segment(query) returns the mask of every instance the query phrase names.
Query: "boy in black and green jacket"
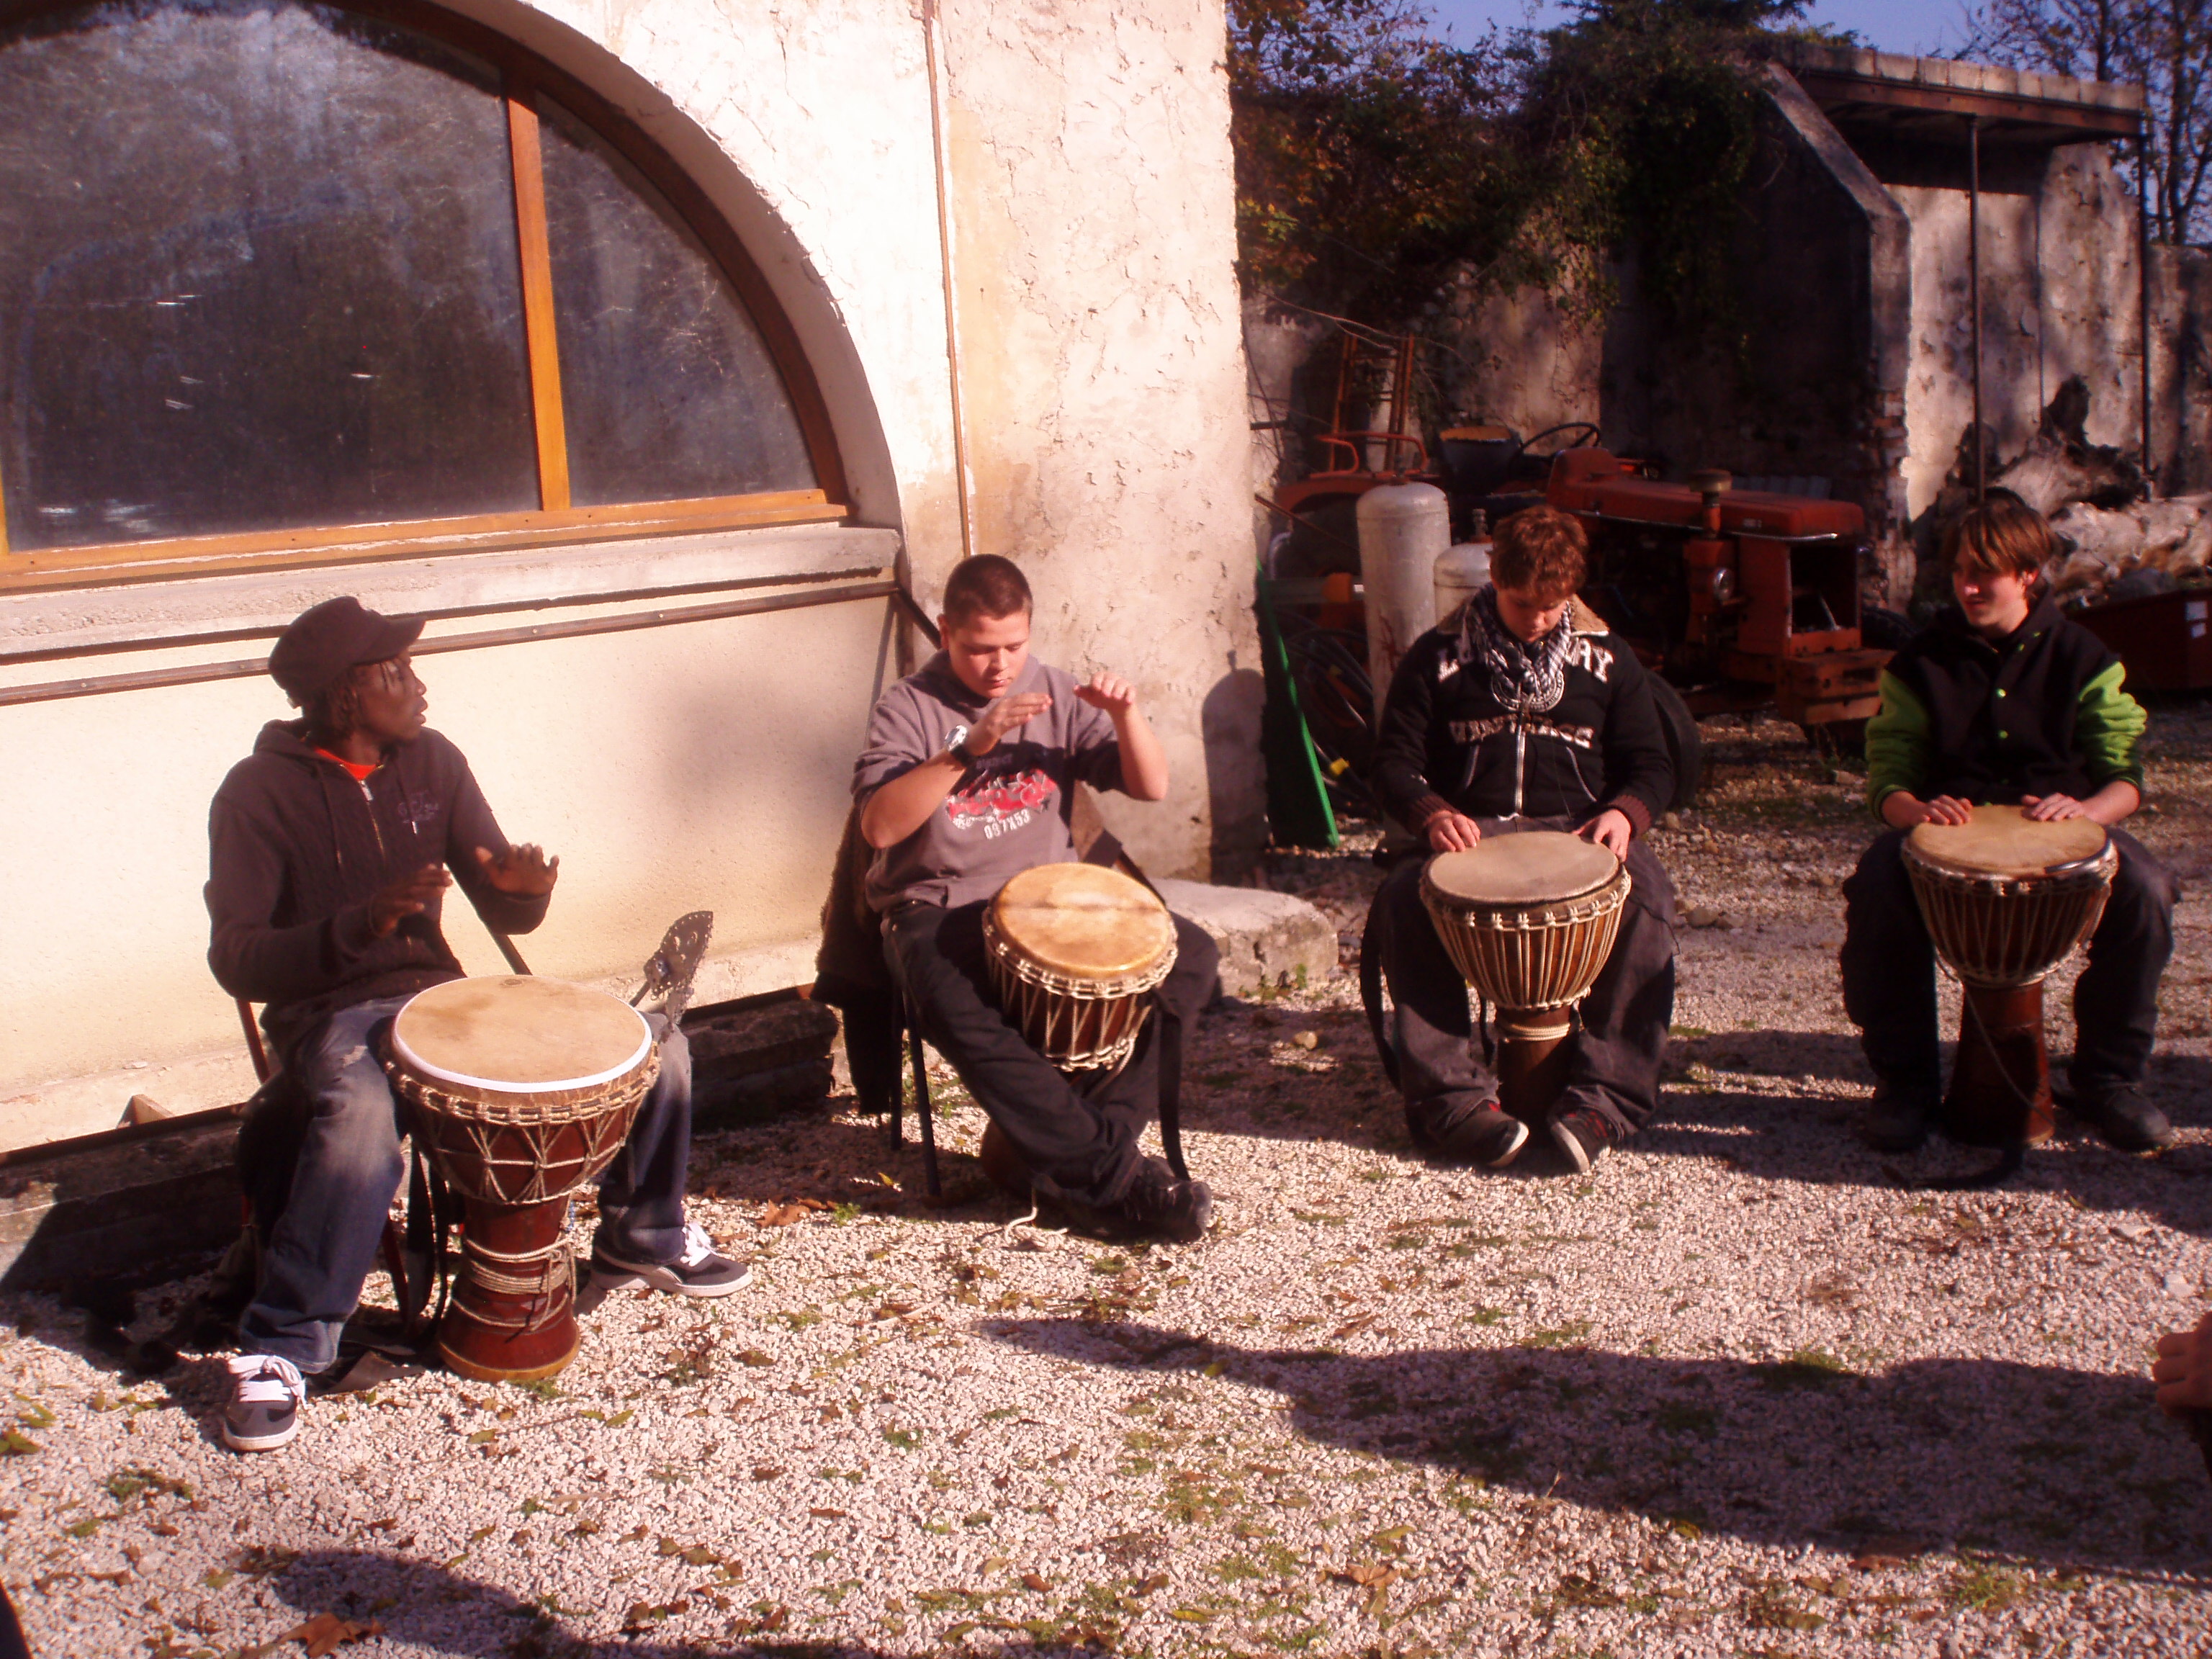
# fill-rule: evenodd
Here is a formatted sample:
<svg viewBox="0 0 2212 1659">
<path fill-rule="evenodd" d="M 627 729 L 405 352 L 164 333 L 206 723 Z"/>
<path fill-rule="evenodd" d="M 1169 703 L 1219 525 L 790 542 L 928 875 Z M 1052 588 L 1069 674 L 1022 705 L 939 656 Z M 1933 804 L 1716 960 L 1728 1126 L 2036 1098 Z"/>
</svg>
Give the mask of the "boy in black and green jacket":
<svg viewBox="0 0 2212 1659">
<path fill-rule="evenodd" d="M 1844 888 L 1848 910 L 1841 962 L 1846 1008 L 1881 1085 L 1861 1124 L 1865 1139 L 1881 1151 L 1908 1151 L 1925 1139 L 1942 1089 L 1932 948 L 1901 855 L 1905 836 L 1919 823 L 1965 823 L 1974 803 L 2021 805 L 2037 820 L 2088 817 L 2106 826 L 2119 855 L 2112 893 L 2074 993 L 2078 1038 L 2070 1072 L 2077 1113 L 2123 1150 L 2149 1151 L 2172 1139 L 2168 1121 L 2139 1091 L 2154 1036 L 2158 983 L 2172 950 L 2174 878 L 2118 824 L 2140 805 L 2142 771 L 2136 750 L 2147 715 L 2123 688 L 2124 666 L 2104 644 L 2036 592 L 2037 573 L 2057 546 L 2042 518 L 2016 500 L 2000 496 L 1966 513 L 1946 536 L 1943 550 L 1958 602 L 1893 658 L 1881 680 L 1882 706 L 1866 730 L 1869 803 L 1889 828 L 1869 848 Z"/>
</svg>

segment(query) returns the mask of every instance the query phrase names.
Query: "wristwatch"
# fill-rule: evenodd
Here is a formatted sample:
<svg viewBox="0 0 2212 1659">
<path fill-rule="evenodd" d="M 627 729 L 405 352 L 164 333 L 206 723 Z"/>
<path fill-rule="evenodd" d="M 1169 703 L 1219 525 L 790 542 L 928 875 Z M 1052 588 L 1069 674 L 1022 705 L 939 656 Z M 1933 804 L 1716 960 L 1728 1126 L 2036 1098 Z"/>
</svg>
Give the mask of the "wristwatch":
<svg viewBox="0 0 2212 1659">
<path fill-rule="evenodd" d="M 964 768 L 972 768 L 976 763 L 977 757 L 966 748 L 966 741 L 971 729 L 967 724 L 955 726 L 948 736 L 945 750 Z"/>
</svg>

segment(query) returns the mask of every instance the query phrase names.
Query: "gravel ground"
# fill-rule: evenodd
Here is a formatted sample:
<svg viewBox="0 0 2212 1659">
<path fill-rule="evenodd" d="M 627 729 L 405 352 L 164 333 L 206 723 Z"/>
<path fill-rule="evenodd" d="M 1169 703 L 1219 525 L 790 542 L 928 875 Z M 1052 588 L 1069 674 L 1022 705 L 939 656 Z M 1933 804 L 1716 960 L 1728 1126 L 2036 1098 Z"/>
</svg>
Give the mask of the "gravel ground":
<svg viewBox="0 0 2212 1659">
<path fill-rule="evenodd" d="M 1209 1014 L 1194 1037 L 1186 1103 L 1191 1160 L 1219 1194 L 1218 1231 L 1194 1249 L 1123 1249 L 1018 1229 L 971 1159 L 981 1115 L 953 1095 L 945 1127 L 949 1206 L 919 1204 L 919 1155 L 848 1112 L 717 1137 L 696 1150 L 701 1218 L 761 1264 L 755 1287 L 718 1306 L 623 1292 L 591 1316 L 584 1356 L 553 1385 L 501 1389 L 431 1375 L 311 1406 L 308 1429 L 286 1454 L 234 1458 L 216 1441 L 219 1355 L 136 1382 L 93 1342 L 84 1313 L 34 1297 L 2 1302 L 3 1577 L 41 1656 L 257 1653 L 318 1616 L 345 1654 L 2181 1654 L 2208 1647 L 2212 1492 L 2194 1447 L 2155 1413 L 2144 1372 L 2152 1337 L 2199 1314 L 2212 1261 L 2207 859 L 2212 718 L 2185 704 L 2157 712 L 2150 842 L 2189 881 L 2153 1083 L 2184 1138 L 2154 1159 L 2074 1139 L 2034 1156 L 2024 1180 L 1990 1194 L 1916 1192 L 1905 1182 L 1986 1158 L 1945 1148 L 1886 1161 L 1857 1148 L 1846 1126 L 1867 1082 L 1837 1000 L 1838 883 L 1869 835 L 1855 792 L 1775 725 L 1711 724 L 1713 787 L 1656 846 L 1701 921 L 1682 936 L 1677 1039 L 1662 1123 L 1582 1181 L 1534 1155 L 1500 1176 L 1431 1169 L 1412 1152 L 1346 979 Z M 1315 897 L 1352 935 L 1376 874 L 1356 841 L 1341 857 L 1279 856 L 1274 884 Z M 161 1328 L 201 1286 L 192 1280 L 140 1296 L 137 1333 Z M 2053 1051 L 2071 1042 L 2054 994 Z"/>
</svg>

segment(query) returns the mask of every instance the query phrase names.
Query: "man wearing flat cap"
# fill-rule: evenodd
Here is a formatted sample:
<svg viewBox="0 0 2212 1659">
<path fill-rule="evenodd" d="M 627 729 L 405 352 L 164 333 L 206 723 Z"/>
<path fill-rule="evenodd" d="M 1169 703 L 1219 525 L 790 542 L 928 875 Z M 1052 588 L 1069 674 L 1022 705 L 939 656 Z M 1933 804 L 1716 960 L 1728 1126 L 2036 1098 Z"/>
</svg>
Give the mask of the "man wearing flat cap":
<svg viewBox="0 0 2212 1659">
<path fill-rule="evenodd" d="M 322 603 L 296 618 L 276 643 L 268 667 L 304 718 L 270 723 L 221 787 L 211 807 L 210 966 L 225 991 L 261 1003 L 270 1048 L 302 1099 L 306 1132 L 287 1196 L 265 1239 L 253 1298 L 244 1313 L 222 1436 L 235 1450 L 272 1450 L 295 1437 L 307 1376 L 329 1370 L 371 1266 L 404 1170 L 397 1104 L 376 1054 L 375 1033 L 414 993 L 462 975 L 439 927 L 443 891 L 456 881 L 489 929 L 527 933 L 544 917 L 559 866 L 535 846 L 507 843 L 459 749 L 423 723 L 428 703 L 410 657 L 422 621 L 380 616 L 347 596 Z M 719 1296 L 741 1288 L 750 1270 L 716 1254 L 702 1230 L 684 1221 L 683 1197 L 690 1137 L 690 1065 L 680 1030 L 661 1030 L 662 1066 L 625 1148 L 603 1178 L 592 1269 L 601 1285 L 642 1284 L 690 1296 Z"/>
</svg>

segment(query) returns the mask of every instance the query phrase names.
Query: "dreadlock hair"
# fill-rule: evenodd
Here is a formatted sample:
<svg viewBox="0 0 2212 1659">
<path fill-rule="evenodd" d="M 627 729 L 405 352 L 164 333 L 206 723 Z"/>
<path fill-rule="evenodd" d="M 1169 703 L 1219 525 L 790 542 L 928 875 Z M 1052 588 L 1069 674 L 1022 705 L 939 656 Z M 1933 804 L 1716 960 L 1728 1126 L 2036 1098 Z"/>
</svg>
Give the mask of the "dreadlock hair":
<svg viewBox="0 0 2212 1659">
<path fill-rule="evenodd" d="M 359 714 L 358 669 L 349 669 L 336 684 L 295 703 L 304 714 L 309 733 L 333 738 L 342 737 L 352 731 Z"/>
</svg>

